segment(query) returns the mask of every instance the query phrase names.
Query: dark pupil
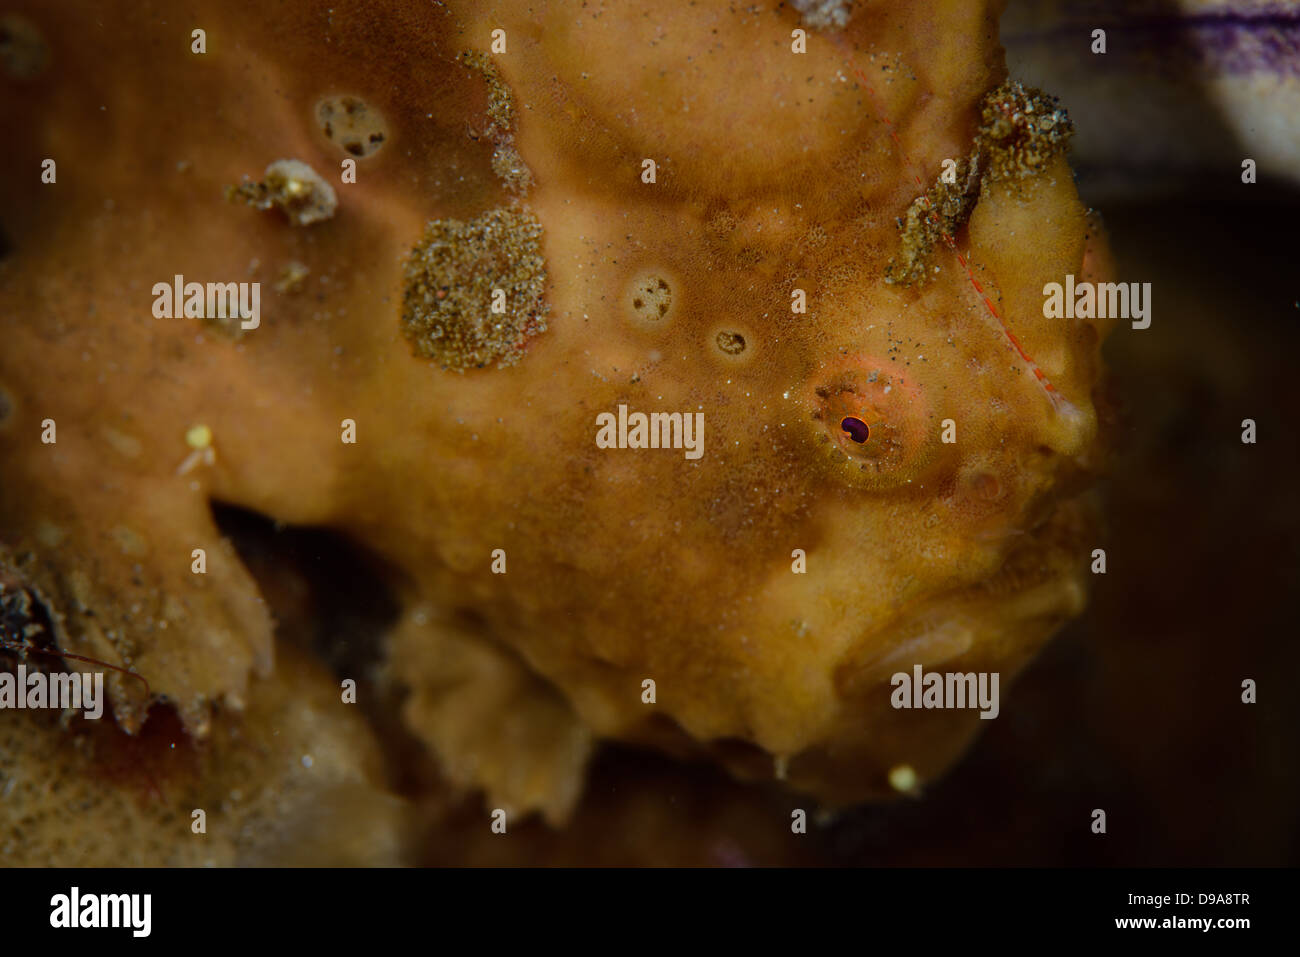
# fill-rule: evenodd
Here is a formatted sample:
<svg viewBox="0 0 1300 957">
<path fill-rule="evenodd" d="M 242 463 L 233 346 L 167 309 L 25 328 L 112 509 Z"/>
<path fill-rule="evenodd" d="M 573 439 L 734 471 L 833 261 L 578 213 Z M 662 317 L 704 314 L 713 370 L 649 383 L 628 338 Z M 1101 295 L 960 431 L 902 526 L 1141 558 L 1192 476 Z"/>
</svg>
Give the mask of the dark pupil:
<svg viewBox="0 0 1300 957">
<path fill-rule="evenodd" d="M 869 434 L 869 428 L 867 424 L 860 419 L 853 417 L 845 417 L 841 423 L 841 427 L 849 436 L 854 442 L 861 443 L 867 441 Z"/>
</svg>

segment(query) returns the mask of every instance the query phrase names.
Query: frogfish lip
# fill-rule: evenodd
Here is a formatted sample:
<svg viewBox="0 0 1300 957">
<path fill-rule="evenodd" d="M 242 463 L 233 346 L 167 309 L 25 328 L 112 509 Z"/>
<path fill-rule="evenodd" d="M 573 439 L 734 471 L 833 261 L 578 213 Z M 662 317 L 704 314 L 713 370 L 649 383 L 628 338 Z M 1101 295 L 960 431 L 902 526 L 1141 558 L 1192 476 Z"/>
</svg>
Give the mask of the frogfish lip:
<svg viewBox="0 0 1300 957">
<path fill-rule="evenodd" d="M 889 681 L 892 674 L 919 664 L 927 669 L 958 660 L 971 651 L 994 666 L 1007 650 L 1006 636 L 1026 628 L 1040 636 L 1031 646 L 1046 640 L 1060 623 L 1081 614 L 1086 603 L 1088 575 L 1079 557 L 1078 535 L 1088 522 L 1089 506 L 1079 496 L 1055 500 L 1031 528 L 1005 528 L 1002 538 L 1008 545 L 999 565 L 984 577 L 950 588 L 924 593 L 861 630 L 852 646 L 861 650 L 840 664 L 837 679 L 843 688 L 858 693 Z"/>
</svg>

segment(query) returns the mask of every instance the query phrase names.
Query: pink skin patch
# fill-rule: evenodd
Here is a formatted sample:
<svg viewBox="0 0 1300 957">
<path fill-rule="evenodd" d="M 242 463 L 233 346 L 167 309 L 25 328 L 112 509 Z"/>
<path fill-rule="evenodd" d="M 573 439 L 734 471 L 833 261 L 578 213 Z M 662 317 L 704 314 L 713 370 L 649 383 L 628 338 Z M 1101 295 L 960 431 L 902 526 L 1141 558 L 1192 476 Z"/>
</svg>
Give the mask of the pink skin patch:
<svg viewBox="0 0 1300 957">
<path fill-rule="evenodd" d="M 918 382 L 896 362 L 868 355 L 849 356 L 819 372 L 811 390 L 815 418 L 819 420 L 835 447 L 872 477 L 885 477 L 900 473 L 908 476 L 928 458 L 929 405 Z"/>
</svg>

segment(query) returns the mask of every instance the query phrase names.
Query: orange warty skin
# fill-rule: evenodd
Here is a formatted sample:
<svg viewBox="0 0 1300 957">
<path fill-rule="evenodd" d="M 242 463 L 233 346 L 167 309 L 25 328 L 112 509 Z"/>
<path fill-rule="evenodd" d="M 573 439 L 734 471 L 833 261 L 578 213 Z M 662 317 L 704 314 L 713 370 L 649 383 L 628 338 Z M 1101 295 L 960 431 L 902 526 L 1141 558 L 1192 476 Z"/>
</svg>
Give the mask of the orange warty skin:
<svg viewBox="0 0 1300 957">
<path fill-rule="evenodd" d="M 869 3 L 838 33 L 808 32 L 806 54 L 790 51 L 799 13 L 778 4 L 448 4 L 335 1 L 331 7 L 201 3 L 189 23 L 143 2 L 100 24 L 90 5 L 18 3 L 51 46 L 42 74 L 0 86 L 16 138 L 3 162 L 3 227 L 12 249 L 0 263 L 0 384 L 12 408 L 0 425 L 0 552 L 58 613 L 65 649 L 129 665 L 178 708 L 187 734 L 201 738 L 276 680 L 272 619 L 254 581 L 213 524 L 209 501 L 238 505 L 285 523 L 335 528 L 389 562 L 405 610 L 388 642 L 387 682 L 407 692 L 401 718 L 456 784 L 485 790 L 487 805 L 563 821 L 577 800 L 594 742 L 609 737 L 717 760 L 742 777 L 773 778 L 831 805 L 890 795 L 889 769 L 908 764 L 924 787 L 961 753 L 981 724 L 975 711 L 894 710 L 889 676 L 910 669 L 1000 672 L 1006 712 L 1014 707 L 1013 675 L 1085 600 L 1093 525 L 1086 490 L 1100 453 L 1094 397 L 1108 321 L 1043 318 L 1045 283 L 1106 277 L 1109 257 L 1061 156 L 1040 174 L 988 185 L 954 240 L 972 275 L 945 244 L 934 251 L 930 281 L 906 288 L 884 282 L 906 207 L 972 144 L 981 97 L 1005 80 L 993 2 Z M 541 221 L 548 315 L 511 366 L 452 371 L 414 353 L 400 326 L 404 261 L 430 220 L 467 220 L 515 203 Z M 261 326 L 235 339 L 199 319 L 154 319 L 150 288 L 179 274 L 204 282 L 262 281 Z M 223 200 L 223 189 L 283 158 L 300 159 L 334 186 L 338 212 L 309 226 Z M 618 409 L 704 413 L 704 452 L 597 448 L 596 417 Z M 319 128 L 316 104 L 338 95 L 359 97 L 388 127 L 383 147 L 356 160 L 356 183 L 339 180 L 346 153 Z M 502 83 L 513 99 L 513 143 L 533 182 L 513 189 L 494 170 L 489 84 Z M 110 678 L 116 722 L 138 732 L 147 707 L 137 683 Z M 463 50 L 489 52 L 494 29 L 506 31 L 494 79 L 456 59 Z M 183 470 L 188 429 L 210 426 L 214 459 Z M 656 319 L 635 307 L 640 283 L 664 281 L 668 306 Z M 276 277 L 291 262 L 309 269 L 300 292 L 275 292 Z M 859 415 L 873 436 L 847 441 L 843 417 Z M 57 184 L 38 182 L 45 157 L 58 161 Z M 743 336 L 743 352 L 719 349 L 719 333 Z M 206 30 L 207 53 L 191 53 L 191 29 Z M 57 421 L 57 444 L 39 441 L 44 419 Z M 207 574 L 191 572 L 194 548 L 206 549 Z M 356 443 L 339 440 L 345 419 L 355 422 Z"/>
</svg>

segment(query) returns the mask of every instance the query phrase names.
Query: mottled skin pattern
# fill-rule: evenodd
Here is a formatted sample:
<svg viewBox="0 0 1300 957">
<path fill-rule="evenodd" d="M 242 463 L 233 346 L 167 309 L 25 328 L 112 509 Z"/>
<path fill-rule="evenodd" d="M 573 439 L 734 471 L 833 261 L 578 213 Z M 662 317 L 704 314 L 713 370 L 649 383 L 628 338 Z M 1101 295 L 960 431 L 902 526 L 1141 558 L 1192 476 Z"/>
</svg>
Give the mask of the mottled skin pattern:
<svg viewBox="0 0 1300 957">
<path fill-rule="evenodd" d="M 1062 159 L 1040 176 L 986 190 L 957 242 L 1011 329 L 1059 394 L 1055 401 L 1016 352 L 949 249 L 938 250 L 932 282 L 909 289 L 882 281 L 908 206 L 943 161 L 969 152 L 980 96 L 1004 79 L 994 11 L 977 2 L 864 6 L 840 36 L 809 34 L 807 55 L 789 52 L 798 13 L 771 5 L 469 4 L 336 3 L 331 12 L 214 4 L 179 19 L 168 4 L 137 3 L 112 15 L 29 4 L 53 51 L 45 74 L 0 88 L 16 139 L 4 161 L 3 226 L 14 251 L 0 263 L 0 384 L 14 407 L 0 427 L 0 540 L 63 622 L 63 647 L 134 667 L 177 707 L 190 734 L 206 734 L 216 701 L 238 708 L 272 669 L 272 623 L 251 579 L 211 522 L 210 499 L 344 532 L 390 561 L 407 610 L 390 643 L 389 681 L 409 691 L 403 715 L 458 783 L 485 788 L 492 806 L 562 819 L 577 797 L 592 742 L 602 735 L 717 757 L 740 774 L 770 777 L 781 764 L 791 786 L 835 803 L 888 793 L 887 770 L 910 763 L 923 783 L 950 763 L 980 724 L 974 712 L 893 711 L 888 675 L 913 667 L 1001 671 L 1003 683 L 1082 602 L 1090 540 L 1081 480 L 1095 465 L 1094 387 L 1105 324 L 1043 319 L 1043 283 L 1092 274 L 1104 257 Z M 493 61 L 516 99 L 516 145 L 537 184 L 522 200 L 543 223 L 550 325 L 511 367 L 454 372 L 415 356 L 399 328 L 403 258 L 431 218 L 469 219 L 513 200 L 492 173 L 484 78 L 454 60 L 462 49 L 486 50 L 498 26 L 509 44 Z M 335 184 L 338 214 L 310 228 L 221 200 L 223 188 L 283 157 L 303 160 Z M 193 281 L 263 280 L 262 327 L 235 341 L 194 319 L 154 320 L 150 287 L 178 273 Z M 704 452 L 597 449 L 596 416 L 623 403 L 633 411 L 704 412 Z M 357 184 L 336 181 L 343 153 L 315 125 L 315 103 L 339 93 L 362 97 L 389 125 L 385 147 L 357 162 Z M 837 417 L 852 404 L 894 438 L 871 454 L 844 442 Z M 670 284 L 673 304 L 661 321 L 642 322 L 630 307 L 635 282 L 650 276 Z M 177 476 L 189 427 L 210 425 L 217 461 Z M 138 730 L 146 706 L 136 682 L 112 681 L 117 722 Z M 312 270 L 300 295 L 273 293 L 276 272 L 293 260 Z M 738 357 L 718 350 L 718 332 L 740 332 L 748 346 Z M 41 158 L 57 158 L 58 184 L 38 184 Z M 207 29 L 208 54 L 189 53 L 189 30 Z M 208 549 L 208 575 L 190 573 L 194 547 Z M 57 445 L 40 444 L 44 418 L 57 420 Z M 492 550 L 505 549 L 508 573 L 490 573 Z M 357 443 L 340 442 L 341 420 L 356 421 Z M 807 314 L 791 313 L 793 289 L 807 292 Z M 656 183 L 641 182 L 642 159 L 657 161 Z M 955 421 L 957 443 L 940 443 L 942 420 Z M 643 679 L 656 681 L 657 703 L 642 703 Z M 792 573 L 793 550 L 805 550 L 807 574 Z"/>
</svg>

